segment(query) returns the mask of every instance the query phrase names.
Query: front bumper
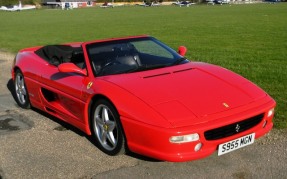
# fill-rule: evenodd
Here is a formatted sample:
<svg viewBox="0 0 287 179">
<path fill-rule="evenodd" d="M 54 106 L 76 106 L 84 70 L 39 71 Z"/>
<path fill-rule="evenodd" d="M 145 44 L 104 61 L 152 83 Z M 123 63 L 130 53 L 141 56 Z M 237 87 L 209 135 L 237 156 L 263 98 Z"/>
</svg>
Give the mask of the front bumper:
<svg viewBox="0 0 287 179">
<path fill-rule="evenodd" d="M 132 151 L 139 154 L 161 160 L 175 162 L 181 162 L 200 159 L 209 156 L 218 149 L 218 145 L 235 139 L 255 132 L 256 139 L 267 133 L 272 129 L 273 125 L 272 119 L 274 115 L 268 116 L 268 111 L 275 107 L 275 100 L 270 100 L 269 96 L 269 100 L 263 104 L 247 109 L 244 107 L 245 110 L 236 109 L 233 114 L 229 113 L 225 116 L 221 114 L 210 116 L 210 120 L 207 122 L 186 127 L 167 129 L 149 125 L 123 117 L 121 119 L 127 140 L 128 148 Z M 234 135 L 216 140 L 206 140 L 204 136 L 205 131 L 231 124 L 262 113 L 264 114 L 263 118 L 260 123 L 249 129 L 235 134 Z M 170 143 L 168 139 L 172 136 L 191 134 L 194 133 L 198 133 L 200 137 L 198 141 L 183 143 Z M 196 151 L 195 148 L 198 143 L 202 144 L 201 150 Z"/>
</svg>

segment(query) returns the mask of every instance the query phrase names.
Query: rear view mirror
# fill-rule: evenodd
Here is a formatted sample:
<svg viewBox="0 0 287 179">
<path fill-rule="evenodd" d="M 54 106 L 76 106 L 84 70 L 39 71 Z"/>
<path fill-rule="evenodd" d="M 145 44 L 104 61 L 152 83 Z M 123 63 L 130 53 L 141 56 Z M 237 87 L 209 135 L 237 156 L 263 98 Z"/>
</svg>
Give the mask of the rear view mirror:
<svg viewBox="0 0 287 179">
<path fill-rule="evenodd" d="M 185 56 L 186 52 L 187 52 L 187 48 L 184 46 L 179 46 L 178 50 L 178 54 L 182 55 L 180 56 Z"/>
</svg>

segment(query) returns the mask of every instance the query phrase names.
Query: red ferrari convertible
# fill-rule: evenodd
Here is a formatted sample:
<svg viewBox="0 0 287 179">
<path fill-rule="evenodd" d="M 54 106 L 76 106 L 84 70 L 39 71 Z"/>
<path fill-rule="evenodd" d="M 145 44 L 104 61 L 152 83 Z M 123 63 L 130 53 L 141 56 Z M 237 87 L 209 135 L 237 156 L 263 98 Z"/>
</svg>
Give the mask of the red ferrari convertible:
<svg viewBox="0 0 287 179">
<path fill-rule="evenodd" d="M 248 80 L 226 69 L 210 64 L 199 62 L 191 62 L 184 57 L 187 48 L 180 46 L 177 52 L 153 37 L 141 36 L 99 40 L 81 43 L 73 43 L 62 45 L 52 45 L 22 49 L 15 58 L 12 69 L 12 76 L 15 86 L 15 92 L 16 100 L 20 107 L 25 108 L 35 107 L 48 113 L 77 127 L 88 135 L 92 135 L 98 146 L 102 151 L 110 155 L 121 154 L 128 150 L 146 156 L 165 161 L 187 161 L 203 158 L 217 151 L 219 156 L 251 144 L 258 138 L 269 132 L 273 126 L 272 120 L 276 103 L 268 94 Z"/>
</svg>

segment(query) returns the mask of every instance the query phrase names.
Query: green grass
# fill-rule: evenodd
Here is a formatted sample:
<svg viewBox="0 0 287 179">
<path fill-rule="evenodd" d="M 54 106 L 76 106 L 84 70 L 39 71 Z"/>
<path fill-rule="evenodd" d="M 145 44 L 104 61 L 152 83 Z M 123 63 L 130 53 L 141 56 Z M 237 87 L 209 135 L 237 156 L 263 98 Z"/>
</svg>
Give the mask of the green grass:
<svg viewBox="0 0 287 179">
<path fill-rule="evenodd" d="M 15 12 L 0 12 L 0 49 L 10 51 L 15 53 L 21 48 L 40 45 L 62 43 L 66 42 L 87 41 L 95 39 L 132 35 L 147 34 L 154 36 L 172 47 L 176 49 L 180 45 L 185 45 L 188 49 L 187 57 L 192 60 L 199 61 L 203 61 L 219 65 L 232 70 L 251 80 L 270 94 L 277 101 L 276 115 L 274 120 L 276 128 L 287 128 L 287 45 L 287 3 L 280 3 L 273 5 L 269 4 L 218 6 L 197 5 L 187 8 L 181 8 L 172 6 L 147 8 L 139 7 L 121 7 L 110 9 L 93 8 L 81 9 L 76 9 L 71 11 L 53 10 L 42 10 Z"/>
</svg>

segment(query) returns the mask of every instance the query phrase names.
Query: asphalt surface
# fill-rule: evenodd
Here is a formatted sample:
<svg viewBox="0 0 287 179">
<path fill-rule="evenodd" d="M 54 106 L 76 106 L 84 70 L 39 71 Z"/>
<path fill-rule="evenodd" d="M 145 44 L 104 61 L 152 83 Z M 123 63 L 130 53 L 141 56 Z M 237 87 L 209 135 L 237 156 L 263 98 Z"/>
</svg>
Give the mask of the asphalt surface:
<svg viewBox="0 0 287 179">
<path fill-rule="evenodd" d="M 189 162 L 179 163 L 164 162 L 154 160 L 133 154 L 111 157 L 103 153 L 95 146 L 90 138 L 83 133 L 69 125 L 64 123 L 59 120 L 37 110 L 26 110 L 19 108 L 13 98 L 9 89 L 11 86 L 10 68 L 14 56 L 0 50 L 0 162 L 0 179 L 35 178 L 232 178 L 236 179 L 259 178 L 287 178 L 287 130 L 273 130 L 266 136 L 256 141 L 251 145 L 225 155 L 218 157 L 216 153 L 204 159 Z"/>
</svg>

